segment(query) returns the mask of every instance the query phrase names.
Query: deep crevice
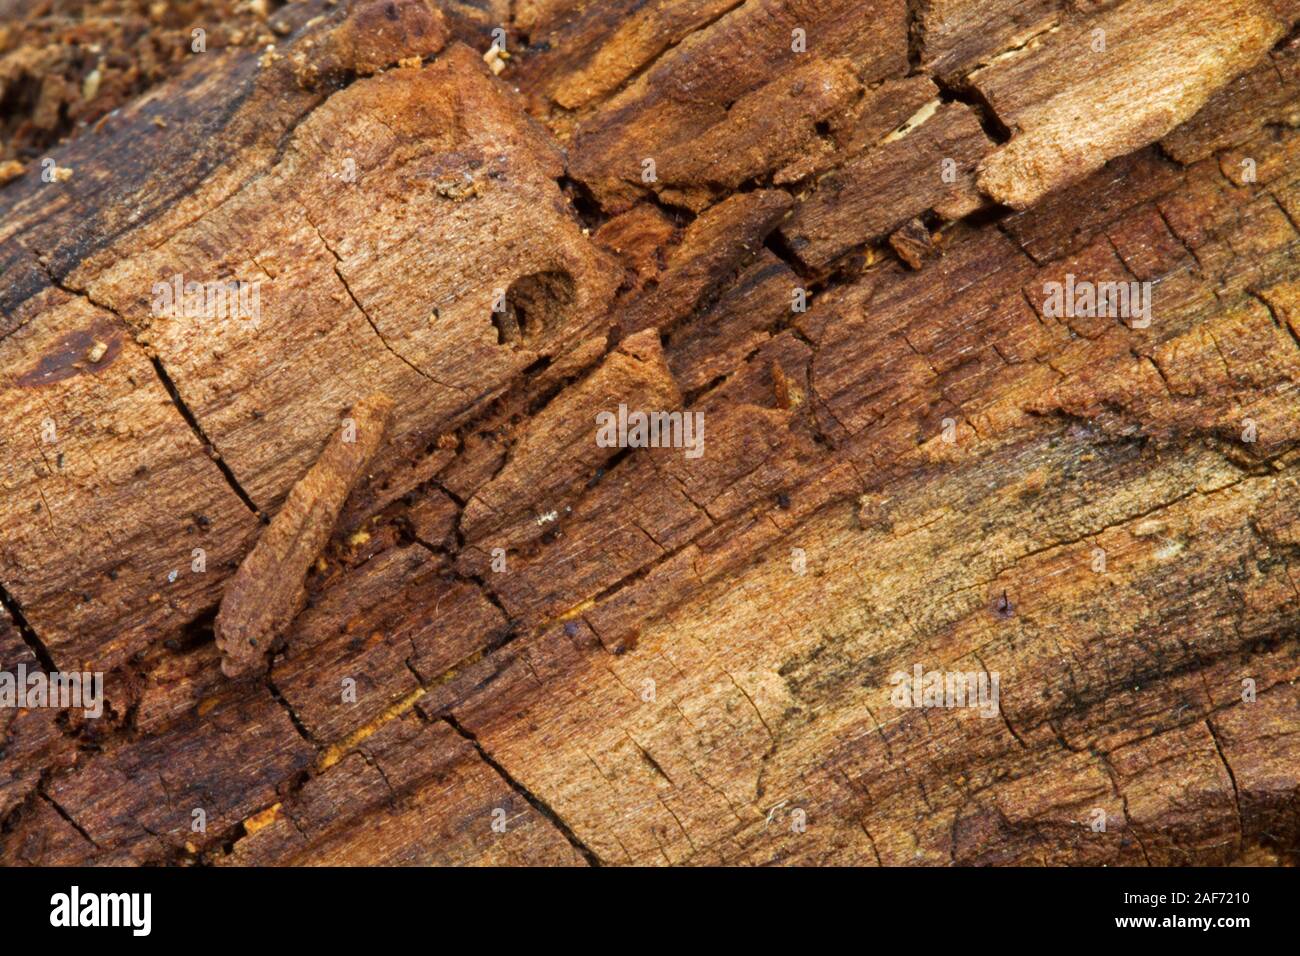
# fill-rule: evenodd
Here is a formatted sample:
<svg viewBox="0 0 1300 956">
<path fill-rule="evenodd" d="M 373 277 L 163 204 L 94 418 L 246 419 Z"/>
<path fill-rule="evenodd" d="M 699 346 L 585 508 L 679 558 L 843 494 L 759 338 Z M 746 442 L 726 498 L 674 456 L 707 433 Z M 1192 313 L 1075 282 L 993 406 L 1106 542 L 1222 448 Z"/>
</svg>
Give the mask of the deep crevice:
<svg viewBox="0 0 1300 956">
<path fill-rule="evenodd" d="M 45 671 L 51 673 L 57 670 L 51 655 L 27 619 L 19 602 L 0 584 L 0 604 L 8 614 L 23 641 L 36 657 Z"/>
<path fill-rule="evenodd" d="M 265 675 L 264 683 L 268 691 L 277 704 L 283 708 L 287 714 L 290 721 L 300 736 L 315 748 L 319 749 L 320 745 L 313 737 L 275 684 L 269 672 Z"/>
<path fill-rule="evenodd" d="M 66 293 L 83 299 L 94 307 L 110 314 L 119 322 L 132 342 L 149 356 L 158 378 L 168 394 L 170 399 L 199 441 L 205 453 L 217 466 L 234 492 L 252 513 L 264 522 L 268 520 L 241 485 L 182 398 L 159 357 L 153 354 L 135 337 L 132 327 L 118 310 L 107 304 L 94 300 L 87 289 L 76 289 L 55 276 L 48 263 L 38 254 L 28 249 L 29 253 L 45 274 L 51 285 Z"/>
<path fill-rule="evenodd" d="M 932 79 L 940 91 L 940 101 L 947 103 L 957 102 L 966 105 L 973 111 L 989 139 L 999 146 L 1007 143 L 1012 137 L 1012 132 L 1001 119 L 987 99 L 974 85 L 964 81 L 950 83 L 935 75 Z"/>
<path fill-rule="evenodd" d="M 160 359 L 156 356 L 151 356 L 151 361 L 158 377 L 166 390 L 172 402 L 187 423 L 209 457 L 221 472 L 232 490 L 252 513 L 265 523 L 268 519 L 243 488 L 235 476 L 232 470 L 219 453 L 192 412 L 182 398 Z"/>
<path fill-rule="evenodd" d="M 921 63 L 925 45 L 925 31 L 922 17 L 930 0 L 907 0 L 907 28 L 909 76 L 915 76 L 923 73 Z"/>
<path fill-rule="evenodd" d="M 570 206 L 582 224 L 590 233 L 594 233 L 611 218 L 586 183 L 564 174 L 556 181 L 559 188 L 568 200 Z"/>
<path fill-rule="evenodd" d="M 764 239 L 763 244 L 764 248 L 778 258 L 800 278 L 811 282 L 817 279 L 817 272 L 805 264 L 791 246 L 779 227 L 773 229 Z"/>
<path fill-rule="evenodd" d="M 474 734 L 466 729 L 448 712 L 441 717 L 457 734 L 472 744 L 484 762 L 496 772 L 511 788 L 560 832 L 577 852 L 594 868 L 602 865 L 600 858 L 582 841 L 553 809 L 518 781 L 498 762 L 485 749 Z"/>
<path fill-rule="evenodd" d="M 37 792 L 40 798 L 46 801 L 60 817 L 72 827 L 77 833 L 97 850 L 103 849 L 77 821 L 56 801 L 52 798 L 42 789 L 38 788 Z"/>
</svg>

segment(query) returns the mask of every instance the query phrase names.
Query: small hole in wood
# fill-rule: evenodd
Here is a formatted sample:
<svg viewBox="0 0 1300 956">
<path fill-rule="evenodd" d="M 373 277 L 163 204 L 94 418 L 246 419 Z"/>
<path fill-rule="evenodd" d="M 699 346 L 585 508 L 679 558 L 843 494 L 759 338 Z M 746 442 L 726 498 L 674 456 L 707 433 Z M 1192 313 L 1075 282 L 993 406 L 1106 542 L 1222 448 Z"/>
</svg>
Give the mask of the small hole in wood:
<svg viewBox="0 0 1300 956">
<path fill-rule="evenodd" d="M 493 312 L 492 319 L 497 331 L 497 344 L 517 346 L 532 346 L 543 338 L 547 333 L 563 324 L 576 299 L 576 287 L 573 277 L 566 271 L 546 271 L 522 276 L 514 281 L 506 291 L 504 311 Z"/>
</svg>

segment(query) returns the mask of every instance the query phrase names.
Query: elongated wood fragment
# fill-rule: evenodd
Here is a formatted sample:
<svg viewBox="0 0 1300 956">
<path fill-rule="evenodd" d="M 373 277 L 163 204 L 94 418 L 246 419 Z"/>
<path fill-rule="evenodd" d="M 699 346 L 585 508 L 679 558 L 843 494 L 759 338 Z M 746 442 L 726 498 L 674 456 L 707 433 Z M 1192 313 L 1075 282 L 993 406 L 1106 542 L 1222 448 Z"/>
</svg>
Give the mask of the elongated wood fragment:
<svg viewBox="0 0 1300 956">
<path fill-rule="evenodd" d="M 346 499 L 380 445 L 394 403 L 384 393 L 374 393 L 357 404 L 312 468 L 292 489 L 280 511 L 237 571 L 227 588 L 215 624 L 216 641 L 223 655 L 222 670 L 228 677 L 240 676 L 263 667 L 269 648 L 306 604 L 305 574 L 327 542 Z"/>
<path fill-rule="evenodd" d="M 796 208 L 780 230 L 793 251 L 806 265 L 820 269 L 861 243 L 878 240 L 929 209 L 965 215 L 980 204 L 973 185 L 976 166 L 993 147 L 973 110 L 960 103 L 936 104 L 933 112 L 920 113 L 905 130 L 822 176 L 814 193 Z"/>
<path fill-rule="evenodd" d="M 1217 90 L 1262 59 L 1286 30 L 1261 0 L 1180 0 L 1157 4 L 1127 3 L 1093 18 L 1082 19 L 1036 46 L 973 73 L 970 80 L 1004 125 L 1015 132 L 1011 141 L 981 163 L 977 185 L 989 196 L 1016 209 L 1026 209 L 1050 191 L 1079 180 L 1108 162 L 1158 139 L 1195 114 Z"/>
</svg>

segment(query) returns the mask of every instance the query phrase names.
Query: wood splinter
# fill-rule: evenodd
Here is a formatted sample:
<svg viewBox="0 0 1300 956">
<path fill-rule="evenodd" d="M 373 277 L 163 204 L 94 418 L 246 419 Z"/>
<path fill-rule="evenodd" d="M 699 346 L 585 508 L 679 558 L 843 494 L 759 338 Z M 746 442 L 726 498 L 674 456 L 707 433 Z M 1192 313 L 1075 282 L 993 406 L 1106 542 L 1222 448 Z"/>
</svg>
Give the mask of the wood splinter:
<svg viewBox="0 0 1300 956">
<path fill-rule="evenodd" d="M 306 604 L 305 575 L 328 541 L 347 498 L 379 448 L 393 407 L 392 399 L 377 391 L 358 403 L 307 474 L 294 485 L 278 513 L 228 583 L 215 623 L 216 643 L 222 654 L 222 671 L 229 677 L 239 677 L 265 668 L 269 651 Z"/>
</svg>

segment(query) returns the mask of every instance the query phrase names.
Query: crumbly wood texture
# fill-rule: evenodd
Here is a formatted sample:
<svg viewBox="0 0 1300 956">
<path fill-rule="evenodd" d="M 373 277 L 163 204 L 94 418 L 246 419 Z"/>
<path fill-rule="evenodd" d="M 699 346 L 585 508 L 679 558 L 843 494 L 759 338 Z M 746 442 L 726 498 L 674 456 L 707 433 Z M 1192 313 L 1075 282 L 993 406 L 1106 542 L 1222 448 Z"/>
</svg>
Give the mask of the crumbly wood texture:
<svg viewBox="0 0 1300 956">
<path fill-rule="evenodd" d="M 18 112 L 1 125 L 23 167 L 0 190 L 0 666 L 104 672 L 105 710 L 0 709 L 0 862 L 286 864 L 1293 864 L 1300 850 L 1300 266 L 1300 92 L 1294 0 L 844 0 L 610 1 L 310 0 L 281 6 L 246 38 L 175 58 L 114 98 L 94 125 L 29 129 Z M 704 415 L 704 450 L 597 445 L 595 415 L 622 405 Z M 999 675 L 990 707 L 897 707 L 895 677 L 917 669 Z M 182 281 L 257 284 L 260 308 L 250 320 L 157 309 L 154 286 Z M 1149 289 L 1150 319 L 1051 307 L 1047 289 L 1083 281 Z M 0 78 L 81 61 L 36 54 L 50 23 L 7 25 Z M 340 419 L 377 390 L 393 401 L 387 427 L 358 426 L 358 448 L 339 450 Z M 93 83 L 73 96 L 52 80 L 49 98 L 94 116 Z"/>
</svg>

